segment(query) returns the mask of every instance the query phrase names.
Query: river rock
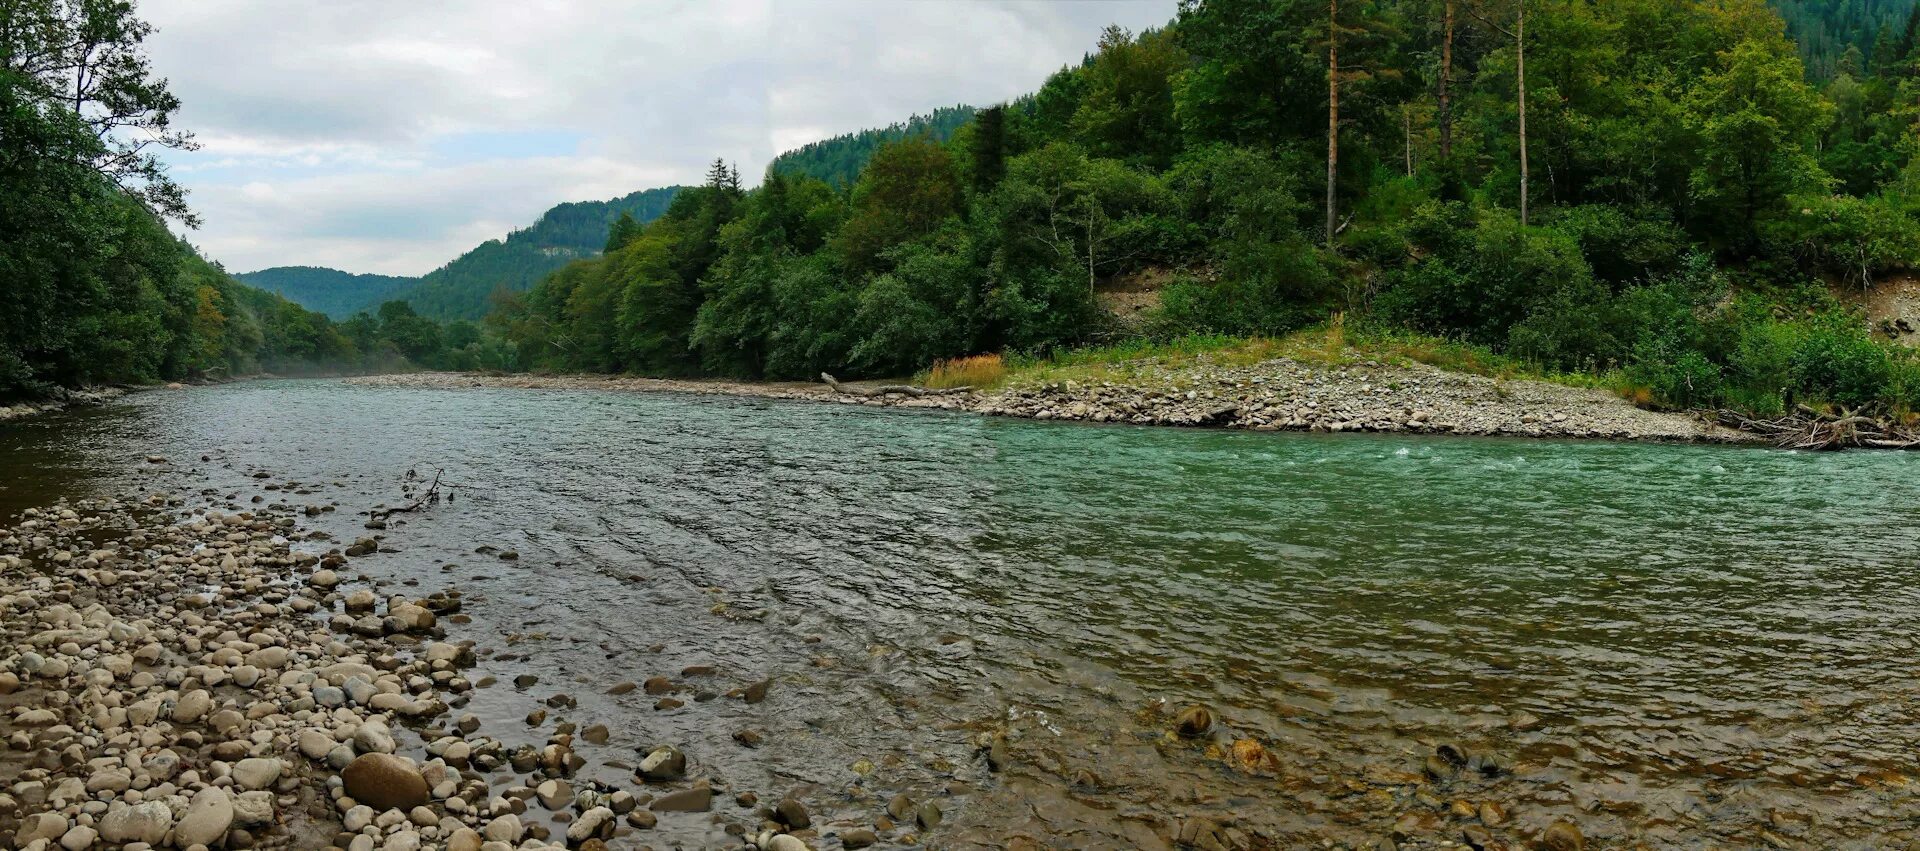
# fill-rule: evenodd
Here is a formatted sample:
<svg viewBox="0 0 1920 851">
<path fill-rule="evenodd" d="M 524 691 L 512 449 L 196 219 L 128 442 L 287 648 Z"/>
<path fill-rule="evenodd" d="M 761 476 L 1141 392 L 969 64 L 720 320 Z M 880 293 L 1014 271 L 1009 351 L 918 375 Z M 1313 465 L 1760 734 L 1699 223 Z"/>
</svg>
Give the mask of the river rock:
<svg viewBox="0 0 1920 851">
<path fill-rule="evenodd" d="M 840 839 L 844 848 L 851 849 L 857 849 L 866 848 L 877 844 L 878 838 L 874 831 L 864 828 L 859 828 L 840 833 Z"/>
<path fill-rule="evenodd" d="M 355 749 L 361 753 L 369 753 L 392 754 L 396 748 L 396 743 L 386 725 L 378 720 L 369 720 L 358 727 L 353 735 L 352 742 Z"/>
<path fill-rule="evenodd" d="M 232 802 L 226 790 L 215 787 L 208 787 L 195 794 L 174 830 L 174 842 L 177 847 L 186 848 L 197 844 L 211 847 L 225 837 L 235 817 Z"/>
<path fill-rule="evenodd" d="M 775 806 L 774 816 L 780 823 L 793 830 L 803 830 L 811 826 L 811 821 L 809 813 L 803 804 L 796 800 L 789 798 L 783 800 Z"/>
<path fill-rule="evenodd" d="M 931 830 L 938 826 L 943 819 L 943 812 L 936 802 L 928 801 L 920 806 L 915 814 L 915 822 L 924 831 Z"/>
<path fill-rule="evenodd" d="M 66 851 L 85 851 L 93 847 L 98 838 L 98 833 L 94 828 L 83 825 L 77 825 L 66 832 L 59 840 L 59 845 Z"/>
<path fill-rule="evenodd" d="M 1539 844 L 1546 851 L 1584 851 L 1585 843 L 1583 833 L 1573 824 L 1566 821 L 1556 821 L 1547 828 L 1541 836 Z"/>
<path fill-rule="evenodd" d="M 1198 704 L 1188 706 L 1175 716 L 1174 725 L 1176 732 L 1181 736 L 1187 738 L 1199 738 L 1207 734 L 1213 726 L 1213 713 L 1206 707 Z"/>
<path fill-rule="evenodd" d="M 368 804 L 378 810 L 399 809 L 404 810 L 425 804 L 429 801 L 430 787 L 412 761 L 384 753 L 365 753 L 354 759 L 341 774 L 347 794 L 357 801 Z"/>
<path fill-rule="evenodd" d="M 574 798 L 574 791 L 569 783 L 560 780 L 550 779 L 539 784 L 535 791 L 536 796 L 544 807 L 550 810 L 558 811 L 563 810 L 570 806 Z"/>
<path fill-rule="evenodd" d="M 518 843 L 524 830 L 518 816 L 508 812 L 493 819 L 483 828 L 483 836 L 486 840 L 513 843 Z"/>
<path fill-rule="evenodd" d="M 267 788 L 280 778 L 282 766 L 278 759 L 258 758 L 249 758 L 240 761 L 234 765 L 231 773 L 235 783 L 245 790 L 258 790 Z"/>
<path fill-rule="evenodd" d="M 42 812 L 29 815 L 22 819 L 14 837 L 15 847 L 25 847 L 39 840 L 53 841 L 63 836 L 69 830 L 69 821 L 58 813 Z"/>
<path fill-rule="evenodd" d="M 484 841 L 481 834 L 469 827 L 462 827 L 457 829 L 449 836 L 446 847 L 446 851 L 481 851 Z"/>
<path fill-rule="evenodd" d="M 272 791 L 258 790 L 239 793 L 233 797 L 233 806 L 235 822 L 240 825 L 250 827 L 275 823 L 274 800 Z"/>
<path fill-rule="evenodd" d="M 662 746 L 654 749 L 643 759 L 636 771 L 641 779 L 651 782 L 668 782 L 680 779 L 686 775 L 686 756 L 676 748 L 669 746 Z"/>
<path fill-rule="evenodd" d="M 665 794 L 655 799 L 649 806 L 651 810 L 662 812 L 705 812 L 711 809 L 712 789 L 705 787 L 695 787 Z"/>
<path fill-rule="evenodd" d="M 108 812 L 101 820 L 99 829 L 102 838 L 111 843 L 122 843 L 143 842 L 154 846 L 164 839 L 173 824 L 172 810 L 163 801 L 147 801 Z"/>
<path fill-rule="evenodd" d="M 576 847 L 590 839 L 605 839 L 611 837 L 615 824 L 615 815 L 609 807 L 597 806 L 587 810 L 568 826 L 565 834 L 569 844 Z"/>
<path fill-rule="evenodd" d="M 193 723 L 203 717 L 212 707 L 212 696 L 204 689 L 196 689 L 181 696 L 175 705 L 172 715 L 173 721 L 181 723 Z"/>
</svg>

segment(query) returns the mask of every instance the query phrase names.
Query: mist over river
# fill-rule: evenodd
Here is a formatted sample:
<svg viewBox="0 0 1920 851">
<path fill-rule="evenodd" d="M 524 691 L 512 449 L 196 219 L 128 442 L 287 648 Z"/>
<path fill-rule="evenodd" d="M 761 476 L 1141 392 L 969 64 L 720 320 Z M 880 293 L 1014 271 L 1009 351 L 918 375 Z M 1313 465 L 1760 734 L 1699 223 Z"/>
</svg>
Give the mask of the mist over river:
<svg viewBox="0 0 1920 851">
<path fill-rule="evenodd" d="M 871 827 L 900 792 L 945 810 L 936 828 L 882 832 L 882 845 L 913 832 L 924 847 L 1170 847 L 1194 824 L 1229 842 L 1278 847 L 1458 843 L 1469 826 L 1518 848 L 1561 819 L 1577 824 L 1591 847 L 1900 847 L 1920 836 L 1920 639 L 1920 469 L 1909 454 L 1392 436 L 1328 436 L 1096 426 L 758 399 L 647 393 L 369 387 L 330 381 L 266 381 L 134 395 L 113 404 L 0 424 L 0 518 L 66 497 L 216 489 L 235 504 L 338 505 L 301 523 L 332 538 L 298 543 L 318 553 L 364 536 L 367 509 L 400 502 L 403 476 L 440 472 L 455 499 L 391 519 L 379 553 L 350 562 L 388 594 L 460 590 L 471 622 L 446 624 L 449 639 L 477 641 L 480 675 L 498 678 L 468 705 L 499 738 L 543 742 L 557 719 L 609 726 L 606 743 L 575 742 L 589 763 L 578 776 L 631 788 L 639 749 L 670 742 L 724 795 L 709 813 L 661 813 L 657 828 L 616 837 L 613 847 L 722 845 L 728 823 L 756 824 L 731 793 L 801 797 L 825 849 L 848 827 Z M 1192 703 L 1212 708 L 1216 729 L 1195 740 L 1174 735 L 1173 715 Z M 610 686 L 668 676 L 684 706 L 656 710 L 660 696 Z M 557 692 L 578 701 L 535 729 L 523 718 Z M 1457 774 L 1429 759 L 1444 742 L 1473 757 Z M 724 694 L 766 680 L 763 702 Z"/>
</svg>

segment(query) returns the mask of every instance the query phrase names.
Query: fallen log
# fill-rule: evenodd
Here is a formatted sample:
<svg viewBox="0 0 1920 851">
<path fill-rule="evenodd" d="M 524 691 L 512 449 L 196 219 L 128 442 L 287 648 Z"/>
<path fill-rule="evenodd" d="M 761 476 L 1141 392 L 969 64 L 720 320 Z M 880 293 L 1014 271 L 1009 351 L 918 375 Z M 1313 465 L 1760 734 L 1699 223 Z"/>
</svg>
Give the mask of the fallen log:
<svg viewBox="0 0 1920 851">
<path fill-rule="evenodd" d="M 1849 448 L 1872 448 L 1914 450 L 1920 449 L 1920 434 L 1889 421 L 1845 411 L 1838 416 L 1823 414 L 1805 406 L 1798 406 L 1795 413 L 1773 419 L 1755 419 L 1730 411 L 1719 411 L 1718 418 L 1723 425 L 1773 438 L 1776 445 L 1785 448 L 1814 451 L 1835 450 Z"/>
<path fill-rule="evenodd" d="M 875 397 L 889 395 L 904 395 L 912 397 L 955 395 L 971 392 L 971 387 L 964 387 L 940 389 L 923 388 L 910 385 L 881 385 L 873 387 L 862 387 L 841 383 L 830 374 L 823 372 L 819 378 L 837 394 L 865 397 Z"/>
</svg>

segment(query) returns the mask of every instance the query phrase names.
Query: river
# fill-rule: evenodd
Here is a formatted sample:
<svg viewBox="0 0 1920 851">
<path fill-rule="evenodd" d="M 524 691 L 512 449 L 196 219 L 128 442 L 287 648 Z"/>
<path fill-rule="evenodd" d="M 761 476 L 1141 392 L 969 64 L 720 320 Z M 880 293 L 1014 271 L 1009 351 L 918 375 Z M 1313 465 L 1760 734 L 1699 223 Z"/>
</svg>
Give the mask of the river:
<svg viewBox="0 0 1920 851">
<path fill-rule="evenodd" d="M 417 594 L 457 587 L 471 621 L 449 629 L 483 648 L 480 671 L 501 681 L 473 701 L 495 735 L 544 740 L 520 719 L 556 691 L 579 701 L 556 715 L 613 730 L 581 776 L 629 784 L 636 747 L 676 743 L 717 787 L 803 796 L 823 829 L 870 824 L 897 792 L 940 802 L 947 816 L 922 842 L 939 847 L 1164 847 L 1187 820 L 1211 819 L 1229 840 L 1280 846 L 1457 841 L 1484 800 L 1508 811 L 1490 833 L 1513 845 L 1566 818 L 1599 847 L 1883 847 L 1920 837 L 1920 806 L 1910 780 L 1919 750 L 1919 485 L 1910 456 L 1589 442 L 1268 434 L 1076 425 L 754 399 L 598 392 L 360 387 L 325 381 L 274 381 L 137 394 L 114 404 L 0 424 L 0 514 L 91 493 L 215 488 L 234 499 L 339 506 L 307 524 L 343 544 L 363 535 L 366 508 L 397 501 L 406 471 L 442 476 L 454 501 L 394 517 L 384 552 L 352 563 L 372 581 Z M 669 813 L 645 840 L 700 846 L 725 840 L 725 817 Z M 1436 745 L 1452 742 L 1491 767 L 1437 782 L 1419 776 Z M 1193 702 L 1213 708 L 1218 729 L 1198 743 L 1171 735 L 1170 715 Z M 614 682 L 672 677 L 685 706 L 656 710 L 654 695 L 605 693 Z M 1002 735 L 1007 765 L 990 771 L 979 742 Z M 772 685 L 758 704 L 723 695 L 763 679 Z M 1229 746 L 1257 740 L 1268 757 L 1238 763 Z"/>
</svg>

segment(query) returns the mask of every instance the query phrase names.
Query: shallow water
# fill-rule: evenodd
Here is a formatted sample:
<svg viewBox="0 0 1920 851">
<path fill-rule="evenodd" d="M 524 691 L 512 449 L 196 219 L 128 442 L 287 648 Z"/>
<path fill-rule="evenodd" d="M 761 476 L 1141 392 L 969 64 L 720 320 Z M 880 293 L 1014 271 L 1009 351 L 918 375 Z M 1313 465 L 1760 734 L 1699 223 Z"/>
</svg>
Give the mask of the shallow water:
<svg viewBox="0 0 1920 851">
<path fill-rule="evenodd" d="M 1155 847 L 1195 815 L 1231 823 L 1274 847 L 1403 837 L 1457 840 L 1466 821 L 1444 811 L 1454 799 L 1501 802 L 1513 818 L 1491 832 L 1515 844 L 1563 817 L 1602 847 L 1754 847 L 1778 837 L 1792 847 L 1884 847 L 1916 836 L 1917 655 L 1920 468 L 1901 453 L 1808 454 L 1694 446 L 1234 433 L 1088 426 L 761 400 L 573 391 L 381 389 L 314 380 L 144 393 L 109 406 L 0 425 L 0 514 L 90 492 L 213 487 L 247 499 L 340 505 L 312 525 L 351 542 L 372 504 L 398 501 L 404 473 L 443 470 L 455 501 L 396 519 L 386 553 L 353 562 L 377 581 L 462 589 L 474 622 L 451 631 L 495 652 L 481 667 L 503 681 L 475 699 L 491 733 L 515 742 L 535 701 L 565 691 L 581 705 L 558 716 L 614 730 L 588 757 L 633 763 L 639 746 L 674 742 L 726 790 L 803 794 L 825 833 L 874 820 L 896 791 L 941 801 L 948 821 L 923 839 L 935 847 L 995 846 L 1022 836 L 1059 847 Z M 1444 740 L 1497 759 L 1504 773 L 1418 783 L 1423 760 Z M 1208 703 L 1227 728 L 1213 748 L 1176 740 L 1158 711 Z M 719 843 L 724 818 L 667 814 L 647 842 Z M 656 712 L 651 695 L 604 695 L 612 683 L 661 675 L 687 683 L 686 707 Z M 1260 740 L 1274 761 L 1251 771 L 1219 753 L 1235 738 Z M 1005 734 L 1012 767 L 989 773 L 975 738 Z M 697 699 L 771 677 L 768 700 Z M 482 544 L 519 552 L 511 563 L 474 551 Z M 632 785 L 618 765 L 583 774 Z M 759 749 L 732 740 L 747 728 L 767 735 Z M 520 692 L 506 684 L 529 671 L 542 682 Z M 716 665 L 712 677 L 680 677 L 688 665 Z M 752 823 L 725 795 L 715 811 Z"/>
</svg>

